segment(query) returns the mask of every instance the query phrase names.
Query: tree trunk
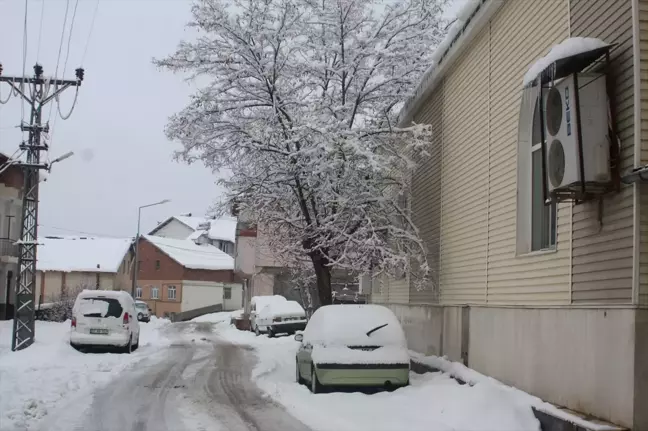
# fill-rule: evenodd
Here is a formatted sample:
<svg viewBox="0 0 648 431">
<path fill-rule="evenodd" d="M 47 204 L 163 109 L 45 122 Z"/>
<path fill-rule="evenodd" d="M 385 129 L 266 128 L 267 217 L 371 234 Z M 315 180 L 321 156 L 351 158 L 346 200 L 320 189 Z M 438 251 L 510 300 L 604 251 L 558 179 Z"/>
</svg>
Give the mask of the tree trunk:
<svg viewBox="0 0 648 431">
<path fill-rule="evenodd" d="M 332 304 L 331 275 L 330 267 L 325 264 L 324 259 L 320 256 L 311 256 L 316 276 L 316 283 L 319 302 L 318 306 L 328 305 Z"/>
</svg>

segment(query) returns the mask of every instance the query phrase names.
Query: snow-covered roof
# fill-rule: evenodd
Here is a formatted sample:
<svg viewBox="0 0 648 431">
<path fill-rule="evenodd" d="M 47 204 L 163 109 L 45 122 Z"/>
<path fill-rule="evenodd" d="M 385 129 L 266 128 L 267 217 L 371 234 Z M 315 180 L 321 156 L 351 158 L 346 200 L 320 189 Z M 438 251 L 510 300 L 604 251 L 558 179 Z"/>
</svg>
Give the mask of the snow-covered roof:
<svg viewBox="0 0 648 431">
<path fill-rule="evenodd" d="M 174 219 L 190 228 L 194 231 L 187 239 L 194 240 L 204 235 L 213 240 L 220 240 L 229 241 L 235 244 L 236 238 L 237 219 L 233 217 L 224 217 L 217 219 L 195 216 L 184 216 L 173 216 L 161 223 L 149 233 L 153 236 L 162 227 L 170 222 Z"/>
<path fill-rule="evenodd" d="M 143 235 L 145 239 L 154 245 L 171 258 L 186 268 L 195 269 L 220 270 L 234 270 L 234 259 L 216 247 L 208 244 L 203 245 L 199 245 L 190 240 L 184 240 L 172 239 L 150 235 Z"/>
<path fill-rule="evenodd" d="M 385 346 L 389 345 L 406 346 L 406 339 L 400 323 L 392 311 L 385 307 L 371 304 L 367 305 L 330 305 L 319 308 L 312 316 L 303 334 L 304 341 L 313 344 L 352 346 Z"/>
<path fill-rule="evenodd" d="M 79 272 L 93 272 L 114 273 L 118 272 L 120 266 L 132 243 L 132 239 L 96 237 L 64 236 L 46 236 L 38 239 L 37 258 L 37 270 L 44 271 Z"/>
</svg>

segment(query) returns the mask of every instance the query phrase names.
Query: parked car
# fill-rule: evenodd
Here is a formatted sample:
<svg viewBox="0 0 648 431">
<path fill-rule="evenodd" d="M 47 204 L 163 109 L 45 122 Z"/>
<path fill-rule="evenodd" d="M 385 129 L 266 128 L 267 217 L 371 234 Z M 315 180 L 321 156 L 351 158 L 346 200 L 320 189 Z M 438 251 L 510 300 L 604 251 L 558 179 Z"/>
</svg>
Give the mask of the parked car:
<svg viewBox="0 0 648 431">
<path fill-rule="evenodd" d="M 135 302 L 128 292 L 121 291 L 82 290 L 77 297 L 72 312 L 70 339 L 71 346 L 80 349 L 86 347 L 101 347 L 114 348 L 129 353 L 138 347 L 139 343 L 140 328 L 136 316 Z"/>
<path fill-rule="evenodd" d="M 250 329 L 253 333 L 257 331 L 256 318 L 259 312 L 267 305 L 271 303 L 278 302 L 287 302 L 286 298 L 280 295 L 273 295 L 271 296 L 255 296 L 251 298 L 250 307 Z"/>
<path fill-rule="evenodd" d="M 141 322 L 149 322 L 150 320 L 151 313 L 151 309 L 149 308 L 147 303 L 143 301 L 136 300 L 135 305 L 137 313 L 137 320 Z"/>
<path fill-rule="evenodd" d="M 307 324 L 307 320 L 305 311 L 299 303 L 295 301 L 278 301 L 269 303 L 256 315 L 256 334 L 267 333 L 271 338 L 278 334 L 287 334 L 291 335 L 300 330 L 304 330 Z"/>
<path fill-rule="evenodd" d="M 309 382 L 312 393 L 317 393 L 328 387 L 376 387 L 390 390 L 409 385 L 410 360 L 405 336 L 402 327 L 393 312 L 386 307 L 375 305 L 344 305 L 330 305 L 319 308 L 310 319 L 303 333 L 295 334 L 295 339 L 301 343 L 296 356 L 296 378 L 299 383 Z"/>
</svg>

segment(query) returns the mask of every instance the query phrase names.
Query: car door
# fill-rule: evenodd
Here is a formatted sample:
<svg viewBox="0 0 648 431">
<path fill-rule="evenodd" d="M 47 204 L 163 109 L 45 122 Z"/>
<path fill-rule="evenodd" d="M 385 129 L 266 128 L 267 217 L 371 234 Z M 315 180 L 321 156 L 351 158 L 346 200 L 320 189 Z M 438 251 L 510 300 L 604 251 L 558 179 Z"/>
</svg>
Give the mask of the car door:
<svg viewBox="0 0 648 431">
<path fill-rule="evenodd" d="M 311 365 L 312 345 L 308 342 L 302 342 L 298 354 L 298 360 L 300 368 L 300 372 L 304 378 L 310 379 L 311 371 Z"/>
</svg>

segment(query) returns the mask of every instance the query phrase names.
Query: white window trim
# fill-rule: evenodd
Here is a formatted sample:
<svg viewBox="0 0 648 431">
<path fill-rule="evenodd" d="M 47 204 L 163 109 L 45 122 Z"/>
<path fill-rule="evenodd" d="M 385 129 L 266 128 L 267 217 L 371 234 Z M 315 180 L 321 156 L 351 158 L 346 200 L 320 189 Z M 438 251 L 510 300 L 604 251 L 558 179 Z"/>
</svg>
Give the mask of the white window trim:
<svg viewBox="0 0 648 431">
<path fill-rule="evenodd" d="M 176 286 L 167 286 L 167 294 L 168 300 L 177 300 L 177 290 Z M 173 292 L 173 297 L 171 297 L 171 292 Z"/>
<path fill-rule="evenodd" d="M 519 113 L 517 159 L 516 234 L 516 257 L 526 257 L 557 253 L 558 208 L 556 208 L 556 214 L 553 244 L 547 248 L 536 250 L 532 250 L 532 234 L 533 230 L 532 219 L 532 156 L 535 151 L 540 150 L 542 146 L 540 143 L 531 145 L 533 138 L 533 123 L 537 102 L 540 93 L 537 87 L 524 89 Z M 530 99 L 534 103 L 529 103 Z"/>
<path fill-rule="evenodd" d="M 143 290 L 142 292 L 142 287 L 138 286 L 137 285 L 135 292 L 136 299 L 138 299 L 142 298 L 142 296 Z"/>
</svg>

